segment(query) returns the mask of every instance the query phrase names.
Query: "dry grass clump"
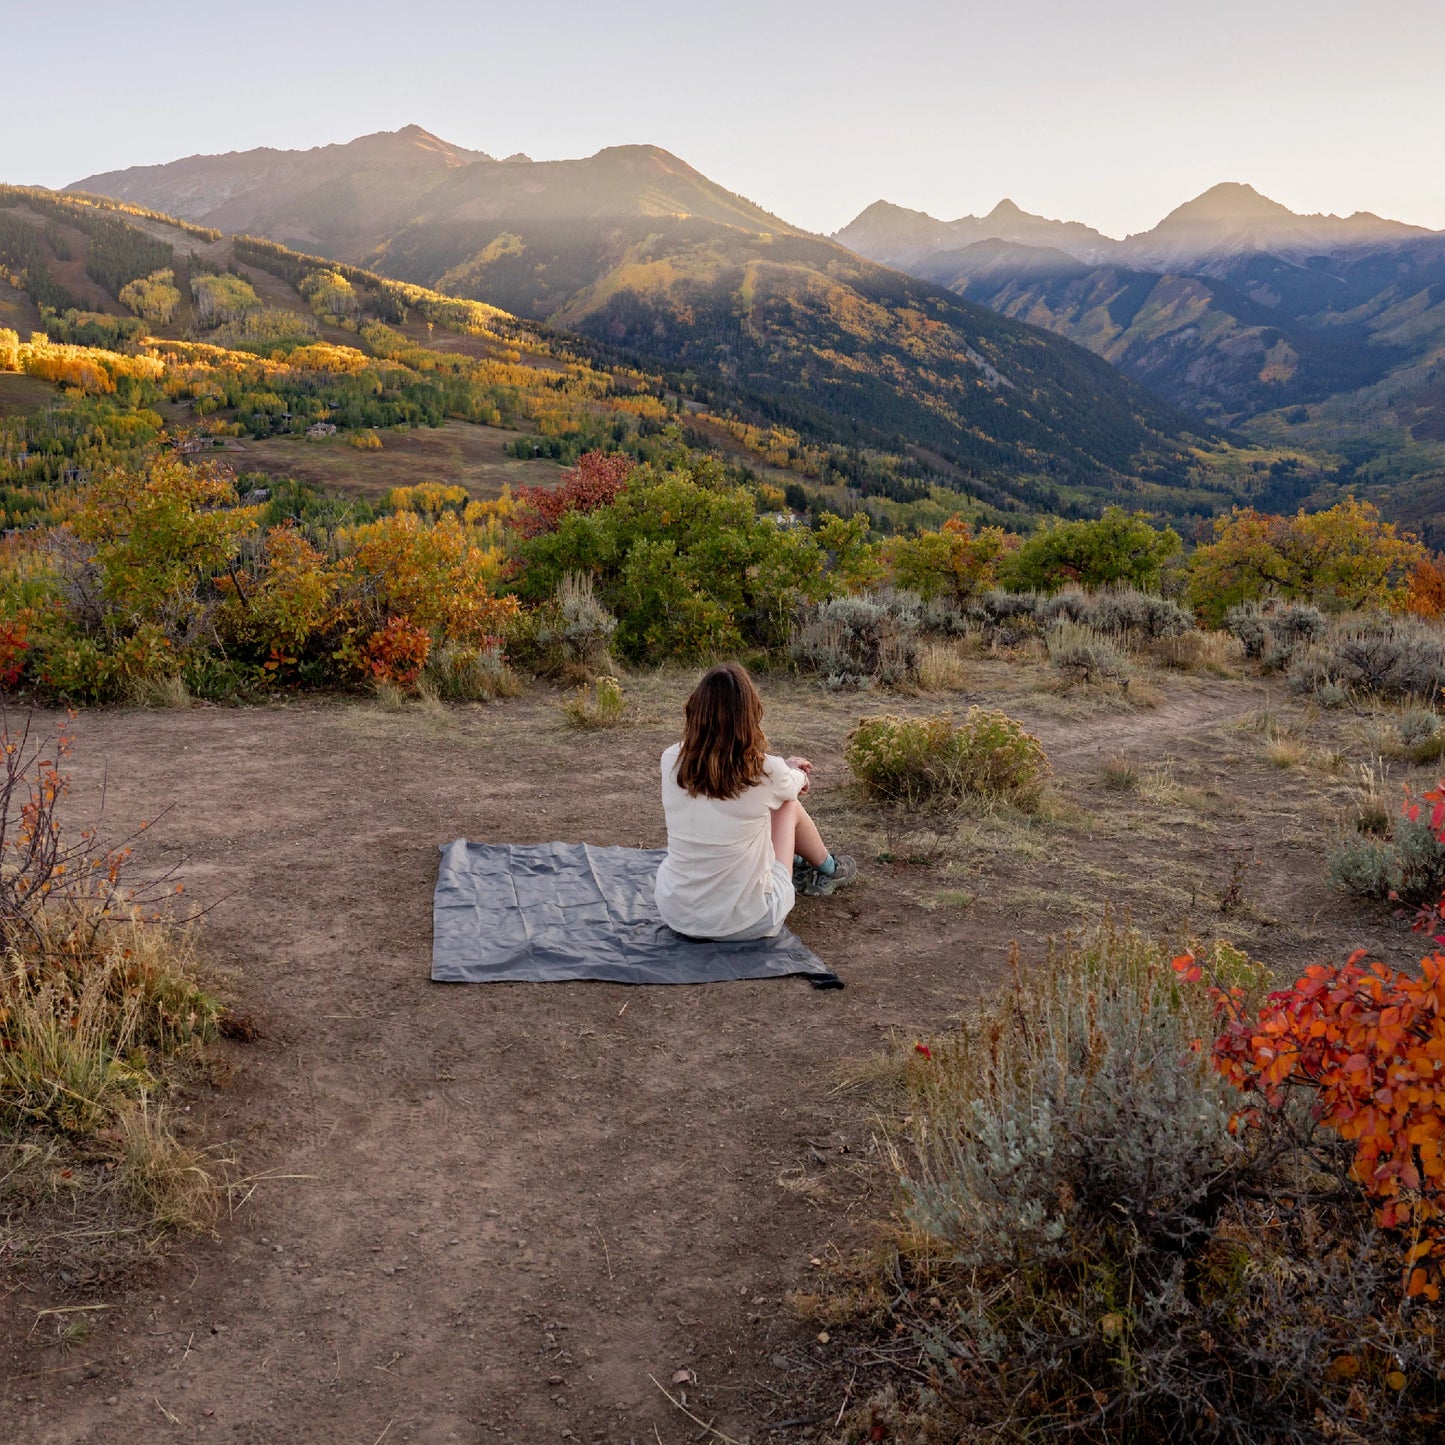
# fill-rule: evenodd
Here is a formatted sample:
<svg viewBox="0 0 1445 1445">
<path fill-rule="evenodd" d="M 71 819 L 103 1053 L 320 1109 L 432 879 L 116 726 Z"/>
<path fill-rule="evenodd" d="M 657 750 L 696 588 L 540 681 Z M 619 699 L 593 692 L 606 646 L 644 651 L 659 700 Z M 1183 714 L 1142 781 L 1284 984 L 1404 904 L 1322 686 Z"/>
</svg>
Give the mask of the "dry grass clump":
<svg viewBox="0 0 1445 1445">
<path fill-rule="evenodd" d="M 1277 1136 L 1230 1127 L 1244 1100 L 1212 1069 L 1208 1043 L 1216 1025 L 1203 989 L 1181 987 L 1168 947 L 1108 921 L 1058 947 L 1038 970 L 1019 969 L 1001 996 L 968 1009 L 957 1031 L 908 1046 L 891 1144 L 898 1189 L 893 1259 L 878 1267 L 884 1275 L 883 1352 L 908 1339 L 923 1384 L 865 1396 L 829 1438 L 866 1441 L 881 1421 L 905 1440 L 1229 1442 L 1364 1438 L 1419 1442 L 1434 1439 L 1445 1394 L 1432 1321 L 1401 1307 L 1398 1253 L 1379 1239 L 1370 1210 L 1346 1176 L 1349 1153 L 1310 1133 L 1305 1110 Z M 1211 954 L 1215 976 L 1257 999 L 1268 985 L 1263 970 L 1223 943 Z M 871 1324 L 877 1292 L 864 1296 L 850 1284 Z"/>
<path fill-rule="evenodd" d="M 147 677 L 137 683 L 131 699 L 138 706 L 160 709 L 186 709 L 192 706 L 193 700 L 187 684 L 179 674 L 160 677 Z"/>
<path fill-rule="evenodd" d="M 178 1140 L 162 1104 L 152 1104 L 149 1095 L 142 1094 L 136 1105 L 119 1114 L 113 1134 L 116 1147 L 115 1182 L 152 1226 L 200 1232 L 213 1226 L 220 1208 L 221 1182 L 216 1175 L 214 1155 Z"/>
<path fill-rule="evenodd" d="M 1112 791 L 1123 792 L 1135 791 L 1140 787 L 1141 777 L 1139 766 L 1130 760 L 1122 757 L 1115 757 L 1105 761 L 1100 772 L 1100 779 L 1104 787 Z"/>
<path fill-rule="evenodd" d="M 1264 758 L 1271 766 L 1286 769 L 1296 766 L 1307 756 L 1308 748 L 1303 741 L 1288 734 L 1282 733 L 1269 738 L 1266 742 L 1264 750 Z"/>
<path fill-rule="evenodd" d="M 32 1247 L 26 1221 L 42 1232 L 46 1212 L 60 1201 L 71 1212 L 102 1221 L 87 1238 L 142 1232 L 149 1239 L 158 1227 L 205 1227 L 215 1212 L 215 1184 L 205 1158 L 170 1128 L 161 1100 L 171 1081 L 218 1031 L 222 1008 L 204 986 L 193 930 L 170 922 L 156 906 L 158 889 L 130 886 L 124 880 L 128 849 L 105 849 L 90 830 L 71 840 L 61 829 L 56 808 L 69 790 L 61 764 L 69 749 L 69 738 L 33 738 L 28 717 L 19 727 L 0 715 L 4 749 L 0 772 L 0 1223 L 8 1253 L 21 1257 Z"/>
<path fill-rule="evenodd" d="M 522 686 L 499 647 L 481 648 L 448 641 L 430 653 L 418 681 L 418 690 L 422 697 L 457 702 L 488 701 L 502 697 L 513 697 L 520 694 Z"/>
<path fill-rule="evenodd" d="M 919 690 L 928 693 L 963 690 L 968 685 L 968 670 L 955 645 L 935 641 L 923 643 L 918 650 L 916 678 Z"/>
<path fill-rule="evenodd" d="M 561 703 L 561 713 L 568 725 L 576 729 L 589 731 L 606 729 L 618 726 L 626 721 L 626 701 L 621 684 L 616 677 L 602 675 L 594 679 L 591 688 L 582 688 Z"/>
<path fill-rule="evenodd" d="M 1223 678 L 1237 676 L 1242 650 L 1236 640 L 1226 631 L 1194 630 L 1147 641 L 1141 651 L 1160 666 L 1168 669 Z"/>
</svg>

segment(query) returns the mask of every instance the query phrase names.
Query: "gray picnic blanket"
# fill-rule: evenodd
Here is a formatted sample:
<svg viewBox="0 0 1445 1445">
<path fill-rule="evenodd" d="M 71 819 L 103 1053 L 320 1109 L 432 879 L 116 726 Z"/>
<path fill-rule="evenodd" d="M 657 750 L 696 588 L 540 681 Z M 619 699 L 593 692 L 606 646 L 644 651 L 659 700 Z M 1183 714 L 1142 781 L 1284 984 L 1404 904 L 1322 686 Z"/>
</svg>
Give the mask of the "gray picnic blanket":
<svg viewBox="0 0 1445 1445">
<path fill-rule="evenodd" d="M 805 975 L 815 987 L 843 987 L 840 979 L 786 927 L 776 938 L 745 942 L 721 943 L 688 939 L 666 927 L 657 914 L 653 896 L 655 875 L 664 851 L 558 843 L 528 845 L 484 844 L 458 839 L 443 847 L 434 898 L 432 980 L 442 982 L 602 980 L 630 984 L 678 984 Z"/>
</svg>

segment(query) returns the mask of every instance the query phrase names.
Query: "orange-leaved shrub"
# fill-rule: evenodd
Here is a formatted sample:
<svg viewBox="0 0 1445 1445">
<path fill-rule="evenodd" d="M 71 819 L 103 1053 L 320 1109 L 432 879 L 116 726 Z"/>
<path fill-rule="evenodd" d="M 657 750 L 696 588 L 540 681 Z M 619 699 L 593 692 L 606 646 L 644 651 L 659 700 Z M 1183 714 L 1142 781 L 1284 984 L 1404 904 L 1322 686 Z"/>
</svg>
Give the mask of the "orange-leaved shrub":
<svg viewBox="0 0 1445 1445">
<path fill-rule="evenodd" d="M 1211 995 L 1224 1026 L 1212 1045 L 1216 1069 L 1250 1100 L 1234 1117 L 1237 1127 L 1269 1127 L 1286 1107 L 1292 1090 L 1309 1095 L 1311 1116 L 1353 1146 L 1349 1175 L 1369 1199 L 1380 1227 L 1399 1236 L 1405 1294 L 1439 1301 L 1445 1267 L 1445 953 L 1438 950 L 1421 959 L 1417 976 L 1372 960 L 1360 949 L 1340 966 L 1312 965 L 1291 987 L 1270 994 L 1257 1012 L 1245 1009 L 1239 989 L 1211 985 Z M 1427 827 L 1445 843 L 1445 784 L 1423 795 L 1430 808 Z M 1420 909 L 1416 927 L 1437 930 L 1445 920 L 1445 900 Z M 1173 961 L 1185 982 L 1197 982 L 1204 972 L 1190 953 Z M 1422 803 L 1410 803 L 1405 816 L 1412 825 L 1422 822 Z"/>
<path fill-rule="evenodd" d="M 1405 609 L 1420 618 L 1433 619 L 1445 616 L 1445 555 L 1437 553 L 1418 562 L 1409 577 Z"/>
<path fill-rule="evenodd" d="M 1406 1293 L 1438 1300 L 1445 1246 L 1445 953 L 1422 958 L 1419 978 L 1371 961 L 1359 950 L 1340 966 L 1313 965 L 1289 988 L 1272 994 L 1252 1017 L 1229 989 L 1213 988 L 1216 1003 L 1226 1021 L 1212 1052 L 1219 1072 L 1253 1101 L 1235 1116 L 1238 1127 L 1263 1126 L 1265 1112 L 1284 1110 L 1290 1089 L 1310 1092 L 1312 1117 L 1354 1145 L 1350 1174 L 1372 1203 L 1380 1227 L 1401 1234 Z M 1188 982 L 1201 972 L 1191 955 L 1182 955 L 1175 965 Z"/>
<path fill-rule="evenodd" d="M 384 627 L 371 635 L 362 646 L 362 654 L 371 677 L 378 683 L 390 683 L 403 688 L 413 687 L 430 655 L 431 637 L 426 630 L 402 617 L 392 617 Z"/>
<path fill-rule="evenodd" d="M 27 535 L 25 556 L 0 576 L 0 687 L 28 683 L 63 699 L 88 701 L 121 698 L 227 698 L 281 686 L 348 687 L 383 681 L 412 688 L 433 652 L 491 658 L 519 603 L 498 593 L 504 567 L 498 508 L 460 515 L 448 488 L 413 488 L 403 500 L 414 506 L 357 525 L 342 517 L 263 526 L 271 510 L 246 503 L 227 469 L 155 452 L 136 465 L 109 467 L 82 489 L 72 523 Z M 498 657 L 487 668 L 501 677 Z"/>
<path fill-rule="evenodd" d="M 1411 572 L 1427 559 L 1426 549 L 1416 540 L 1399 532 L 1395 524 L 1382 521 L 1377 507 L 1351 497 L 1327 510 L 1288 517 L 1261 513 L 1253 508 L 1237 508 L 1214 519 L 1214 541 L 1198 547 L 1189 560 L 1187 596 L 1203 622 L 1218 628 L 1231 608 L 1271 598 L 1312 603 L 1336 611 L 1367 608 L 1397 610 L 1405 605 Z"/>
</svg>

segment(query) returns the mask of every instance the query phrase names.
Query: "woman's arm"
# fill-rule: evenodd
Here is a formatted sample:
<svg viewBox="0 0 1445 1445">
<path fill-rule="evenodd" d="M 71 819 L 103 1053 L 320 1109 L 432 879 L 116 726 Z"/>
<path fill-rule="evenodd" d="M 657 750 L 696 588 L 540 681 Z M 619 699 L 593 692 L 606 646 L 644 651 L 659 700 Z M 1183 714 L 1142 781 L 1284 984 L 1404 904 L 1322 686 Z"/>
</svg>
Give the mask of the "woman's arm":
<svg viewBox="0 0 1445 1445">
<path fill-rule="evenodd" d="M 807 780 L 800 790 L 800 794 L 808 791 L 814 766 L 809 760 L 800 756 L 793 756 L 784 760 L 787 766 L 803 773 Z"/>
</svg>

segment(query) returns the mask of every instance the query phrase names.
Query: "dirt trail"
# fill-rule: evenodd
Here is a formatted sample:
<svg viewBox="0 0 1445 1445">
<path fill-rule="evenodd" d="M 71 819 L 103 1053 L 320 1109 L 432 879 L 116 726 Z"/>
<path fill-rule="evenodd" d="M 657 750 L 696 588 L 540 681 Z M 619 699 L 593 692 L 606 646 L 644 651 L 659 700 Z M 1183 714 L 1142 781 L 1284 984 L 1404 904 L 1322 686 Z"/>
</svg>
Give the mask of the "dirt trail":
<svg viewBox="0 0 1445 1445">
<path fill-rule="evenodd" d="M 1102 759 L 1116 753 L 1164 754 L 1185 744 L 1204 729 L 1235 720 L 1268 704 L 1268 693 L 1264 688 L 1252 689 L 1235 682 L 1202 682 L 1181 680 L 1156 707 L 1092 717 L 1082 722 L 1030 715 L 1027 707 L 1016 710 L 1043 742 L 1052 760 L 1078 766 L 1086 759 Z"/>
<path fill-rule="evenodd" d="M 251 1174 L 275 1173 L 215 1240 L 181 1244 L 153 1284 L 103 1318 L 89 1341 L 66 1358 L 23 1338 L 36 1310 L 60 1299 L 6 1301 L 13 1350 L 0 1389 L 0 1439 L 54 1444 L 211 1439 L 240 1442 L 679 1441 L 697 1436 L 650 1382 L 695 1370 L 694 1400 L 721 1431 L 761 1442 L 757 1400 L 789 1395 L 791 1371 L 828 1368 L 828 1355 L 780 1301 L 818 1253 L 862 1239 L 854 1161 L 869 1145 L 869 1114 L 829 1097 L 838 1061 L 942 1024 L 1000 968 L 1014 926 L 988 910 L 927 912 L 879 868 L 838 900 L 804 900 L 793 922 L 846 980 L 846 990 L 817 993 L 798 980 L 647 990 L 608 985 L 437 987 L 427 980 L 436 846 L 452 837 L 658 846 L 663 836 L 652 762 L 671 737 L 681 690 L 650 724 L 584 738 L 563 730 L 548 696 L 431 716 L 352 706 L 84 714 L 77 725 L 76 794 L 95 790 L 108 763 L 110 832 L 175 805 L 151 835 L 152 859 L 182 859 L 191 897 L 217 901 L 205 927 L 209 949 L 265 1037 L 223 1049 L 230 1078 L 197 1106 Z M 1152 712 L 1037 725 L 1063 768 L 1100 749 L 1169 744 L 1176 732 L 1248 710 L 1249 688 L 1189 684 Z M 834 779 L 851 702 L 822 705 L 799 692 L 788 729 Z"/>
</svg>

